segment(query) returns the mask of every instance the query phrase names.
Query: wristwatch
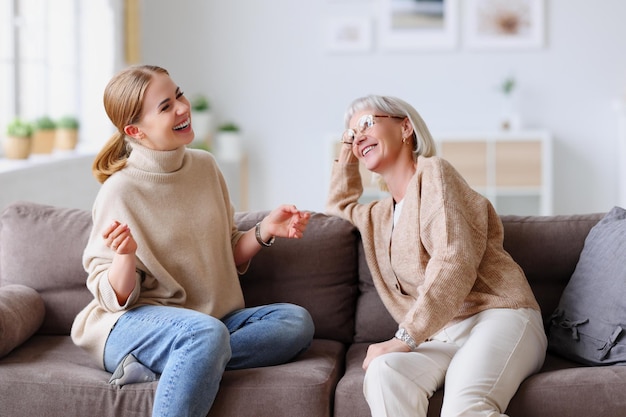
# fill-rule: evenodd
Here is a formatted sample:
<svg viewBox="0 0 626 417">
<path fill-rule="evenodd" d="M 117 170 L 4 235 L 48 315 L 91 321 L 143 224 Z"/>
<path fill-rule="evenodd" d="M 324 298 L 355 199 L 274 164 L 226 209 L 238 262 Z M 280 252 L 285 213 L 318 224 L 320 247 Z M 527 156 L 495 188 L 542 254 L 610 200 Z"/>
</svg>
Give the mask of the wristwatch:
<svg viewBox="0 0 626 417">
<path fill-rule="evenodd" d="M 399 328 L 394 337 L 398 339 L 407 344 L 412 351 L 416 350 L 418 348 L 418 344 L 415 341 L 410 335 L 404 328 Z"/>
<path fill-rule="evenodd" d="M 261 245 L 265 247 L 271 247 L 275 240 L 274 236 L 271 237 L 267 242 L 262 240 L 261 233 L 261 222 L 258 222 L 255 227 L 255 234 L 257 242 Z"/>
</svg>

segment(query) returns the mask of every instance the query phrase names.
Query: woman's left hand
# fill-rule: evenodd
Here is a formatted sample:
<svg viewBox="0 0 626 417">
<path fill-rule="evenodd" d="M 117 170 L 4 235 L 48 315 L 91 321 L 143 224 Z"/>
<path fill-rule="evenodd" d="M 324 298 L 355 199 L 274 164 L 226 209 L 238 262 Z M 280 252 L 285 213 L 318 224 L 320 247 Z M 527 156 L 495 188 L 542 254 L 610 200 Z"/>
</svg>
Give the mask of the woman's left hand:
<svg viewBox="0 0 626 417">
<path fill-rule="evenodd" d="M 269 240 L 272 236 L 290 238 L 302 238 L 312 213 L 298 210 L 295 205 L 281 205 L 268 214 L 268 216 L 262 221 L 261 230 L 263 240 Z"/>
</svg>

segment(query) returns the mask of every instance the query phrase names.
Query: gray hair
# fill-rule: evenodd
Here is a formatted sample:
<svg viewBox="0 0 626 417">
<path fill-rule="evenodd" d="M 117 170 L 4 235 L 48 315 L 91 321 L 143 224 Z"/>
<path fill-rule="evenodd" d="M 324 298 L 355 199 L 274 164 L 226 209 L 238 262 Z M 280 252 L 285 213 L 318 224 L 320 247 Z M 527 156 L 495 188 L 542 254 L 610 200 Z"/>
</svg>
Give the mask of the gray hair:
<svg viewBox="0 0 626 417">
<path fill-rule="evenodd" d="M 372 110 L 381 112 L 387 115 L 406 117 L 408 118 L 413 128 L 413 152 L 415 161 L 419 155 L 428 157 L 436 155 L 436 146 L 427 126 L 415 108 L 408 103 L 398 98 L 389 96 L 368 95 L 357 99 L 353 101 L 346 111 L 344 118 L 345 127 L 349 128 L 350 121 L 355 113 L 365 110 Z"/>
</svg>

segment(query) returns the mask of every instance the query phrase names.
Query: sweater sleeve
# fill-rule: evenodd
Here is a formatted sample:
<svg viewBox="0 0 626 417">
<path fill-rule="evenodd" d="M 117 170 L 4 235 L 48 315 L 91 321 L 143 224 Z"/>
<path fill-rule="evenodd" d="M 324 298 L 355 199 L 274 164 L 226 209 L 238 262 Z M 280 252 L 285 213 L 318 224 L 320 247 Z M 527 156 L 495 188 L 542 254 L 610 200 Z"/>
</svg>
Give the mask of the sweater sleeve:
<svg viewBox="0 0 626 417">
<path fill-rule="evenodd" d="M 487 242 L 488 216 L 488 201 L 471 189 L 457 172 L 445 160 L 440 160 L 421 182 L 420 234 L 419 241 L 428 255 L 428 261 L 424 271 L 424 279 L 416 290 L 417 298 L 400 324 L 418 341 L 425 340 L 438 331 L 457 316 L 473 287 L 476 282 L 479 266 L 483 258 Z"/>
<path fill-rule="evenodd" d="M 346 164 L 335 161 L 332 168 L 329 193 L 326 205 L 326 213 L 346 219 L 360 229 L 371 226 L 370 221 L 370 213 L 373 207 L 377 205 L 378 201 L 362 204 L 358 202 L 363 192 L 362 180 L 359 169 L 359 163 L 348 163 Z"/>
<path fill-rule="evenodd" d="M 125 305 L 119 305 L 115 292 L 108 279 L 108 272 L 113 260 L 113 252 L 106 245 L 102 236 L 102 232 L 110 223 L 114 219 L 115 213 L 119 213 L 119 207 L 112 207 L 110 201 L 114 202 L 119 205 L 119 199 L 111 199 L 107 197 L 108 189 L 103 185 L 93 207 L 92 212 L 93 227 L 86 247 L 83 253 L 83 264 L 88 275 L 87 280 L 87 287 L 99 303 L 101 307 L 110 312 L 115 312 L 125 310 L 136 302 L 140 295 L 141 275 L 137 270 L 135 276 L 136 284 Z"/>
</svg>

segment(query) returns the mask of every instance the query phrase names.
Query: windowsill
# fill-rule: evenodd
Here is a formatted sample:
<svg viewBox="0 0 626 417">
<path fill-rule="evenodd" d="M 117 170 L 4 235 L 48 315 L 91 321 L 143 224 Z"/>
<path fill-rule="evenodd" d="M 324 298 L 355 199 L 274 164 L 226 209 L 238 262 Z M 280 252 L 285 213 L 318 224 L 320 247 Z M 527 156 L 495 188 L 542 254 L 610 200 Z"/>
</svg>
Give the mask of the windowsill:
<svg viewBox="0 0 626 417">
<path fill-rule="evenodd" d="M 32 154 L 26 159 L 10 159 L 0 156 L 0 174 L 4 173 L 17 171 L 32 168 L 38 166 L 75 159 L 83 157 L 94 156 L 96 155 L 97 151 L 90 149 L 85 149 L 78 147 L 77 149 L 65 151 L 56 150 L 49 154 Z"/>
</svg>

